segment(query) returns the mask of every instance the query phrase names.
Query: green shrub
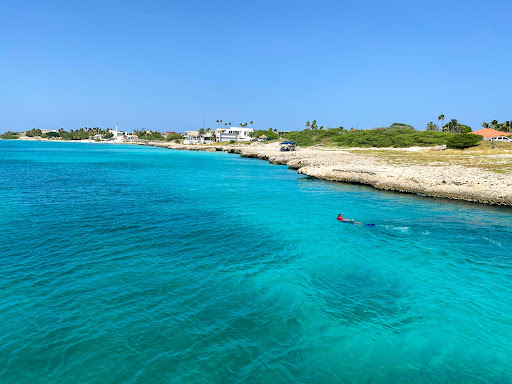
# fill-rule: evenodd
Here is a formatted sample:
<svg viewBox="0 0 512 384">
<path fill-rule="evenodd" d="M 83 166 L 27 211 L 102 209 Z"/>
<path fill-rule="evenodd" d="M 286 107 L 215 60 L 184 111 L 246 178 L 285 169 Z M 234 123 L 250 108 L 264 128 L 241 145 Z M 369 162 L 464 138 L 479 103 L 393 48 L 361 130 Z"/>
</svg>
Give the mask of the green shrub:
<svg viewBox="0 0 512 384">
<path fill-rule="evenodd" d="M 410 128 L 380 128 L 371 130 L 349 132 L 333 139 L 339 146 L 354 147 L 397 147 L 401 148 L 415 146 L 429 146 L 446 144 L 450 135 L 446 133 L 431 131 L 416 131 Z"/>
<path fill-rule="evenodd" d="M 308 129 L 301 131 L 294 131 L 284 134 L 283 137 L 288 140 L 295 142 L 300 146 L 310 146 L 315 144 L 332 142 L 335 138 L 348 132 L 341 128 L 331 128 L 326 130 L 314 129 L 315 130 Z"/>
<path fill-rule="evenodd" d="M 34 128 L 30 130 L 25 132 L 25 135 L 28 137 L 38 137 L 42 136 L 42 131 L 39 129 Z"/>
<path fill-rule="evenodd" d="M 455 134 L 451 136 L 448 140 L 447 144 L 447 148 L 454 149 L 463 149 L 472 147 L 477 145 L 482 140 L 482 136 L 474 134 L 460 133 L 462 134 Z"/>
<path fill-rule="evenodd" d="M 2 134 L 0 134 L 0 138 L 3 139 L 8 139 L 12 140 L 20 138 L 18 137 L 20 136 L 16 133 L 11 131 L 7 131 L 6 133 Z"/>
<path fill-rule="evenodd" d="M 142 140 L 155 141 L 163 141 L 167 138 L 164 138 L 160 132 L 142 129 L 141 131 L 134 130 L 134 132 L 138 137 L 138 138 Z"/>
<path fill-rule="evenodd" d="M 401 123 L 393 123 L 388 129 L 403 129 L 414 130 L 414 127 L 410 125 Z"/>
<path fill-rule="evenodd" d="M 461 132 L 462 133 L 467 133 L 472 132 L 472 128 L 466 125 L 460 124 L 459 125 Z"/>
<path fill-rule="evenodd" d="M 178 140 L 178 141 L 183 139 L 182 135 L 178 133 L 172 133 L 168 135 L 167 135 L 165 139 L 167 141 Z"/>
<path fill-rule="evenodd" d="M 41 136 L 44 138 L 51 138 L 60 137 L 59 133 L 55 132 L 48 132 L 44 134 Z"/>
<path fill-rule="evenodd" d="M 271 129 L 268 130 L 256 130 L 250 134 L 251 137 L 255 137 L 257 138 L 261 136 L 261 135 L 265 135 L 268 139 L 278 139 L 279 137 L 280 136 Z"/>
<path fill-rule="evenodd" d="M 308 129 L 301 131 L 295 131 L 285 134 L 284 138 L 295 142 L 301 146 L 309 146 L 322 143 L 329 144 L 333 144 L 345 147 L 395 147 L 430 146 L 441 145 L 447 144 L 448 140 L 452 135 L 448 133 L 433 131 L 417 131 L 411 126 L 404 124 L 393 123 L 390 127 L 384 127 L 367 130 L 348 131 L 341 128 L 334 128 L 323 130 L 314 130 Z"/>
</svg>

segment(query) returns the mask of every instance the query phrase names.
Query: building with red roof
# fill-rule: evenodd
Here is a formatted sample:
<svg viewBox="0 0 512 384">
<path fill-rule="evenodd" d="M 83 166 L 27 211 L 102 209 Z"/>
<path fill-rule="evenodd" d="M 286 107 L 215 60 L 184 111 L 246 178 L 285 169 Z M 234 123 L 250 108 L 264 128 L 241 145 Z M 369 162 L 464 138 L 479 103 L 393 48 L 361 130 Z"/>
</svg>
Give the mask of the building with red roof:
<svg viewBox="0 0 512 384">
<path fill-rule="evenodd" d="M 496 130 L 489 128 L 485 128 L 478 130 L 469 133 L 480 135 L 484 137 L 483 138 L 488 140 L 493 137 L 504 136 L 508 136 L 512 135 L 512 132 L 505 132 Z"/>
</svg>

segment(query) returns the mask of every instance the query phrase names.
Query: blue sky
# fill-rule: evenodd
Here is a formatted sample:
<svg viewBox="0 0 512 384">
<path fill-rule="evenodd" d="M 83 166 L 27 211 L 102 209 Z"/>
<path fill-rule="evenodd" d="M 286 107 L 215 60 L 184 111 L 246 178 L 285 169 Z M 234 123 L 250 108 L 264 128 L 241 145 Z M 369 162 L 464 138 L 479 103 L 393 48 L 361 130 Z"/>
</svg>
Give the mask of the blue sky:
<svg viewBox="0 0 512 384">
<path fill-rule="evenodd" d="M 94 127 L 108 128 L 118 123 L 120 128 L 129 131 L 140 128 L 181 131 L 202 127 L 204 117 L 207 127 L 216 127 L 215 119 L 237 124 L 254 120 L 256 128 L 302 129 L 306 120 L 317 119 L 318 125 L 369 128 L 399 122 L 410 123 L 420 130 L 443 112 L 447 119 L 454 118 L 477 129 L 483 121 L 512 119 L 512 1 L 435 0 L 315 1 L 112 1 L 22 1 L 3 0 L 0 7 L 0 132 L 11 130 Z"/>
</svg>

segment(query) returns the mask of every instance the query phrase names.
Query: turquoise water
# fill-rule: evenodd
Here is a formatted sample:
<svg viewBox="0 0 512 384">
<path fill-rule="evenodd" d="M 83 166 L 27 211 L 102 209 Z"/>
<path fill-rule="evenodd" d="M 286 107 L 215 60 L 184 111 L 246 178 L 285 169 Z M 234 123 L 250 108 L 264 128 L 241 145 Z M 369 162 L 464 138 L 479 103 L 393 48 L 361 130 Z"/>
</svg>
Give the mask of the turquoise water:
<svg viewBox="0 0 512 384">
<path fill-rule="evenodd" d="M 300 176 L 286 167 L 228 154 L 175 151 L 147 147 L 97 144 L 0 141 L 0 383 L 455 383 L 512 383 L 512 210 L 380 191 L 368 187 L 324 182 Z M 336 222 L 337 213 L 377 226 L 366 228 Z"/>
</svg>

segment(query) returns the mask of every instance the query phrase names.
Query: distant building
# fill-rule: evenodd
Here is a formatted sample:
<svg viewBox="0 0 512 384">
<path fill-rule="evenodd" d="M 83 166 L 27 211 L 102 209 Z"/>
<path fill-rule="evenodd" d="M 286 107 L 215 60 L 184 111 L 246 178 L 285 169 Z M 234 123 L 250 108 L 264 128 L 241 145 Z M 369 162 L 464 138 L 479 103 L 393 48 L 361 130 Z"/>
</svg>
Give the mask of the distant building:
<svg viewBox="0 0 512 384">
<path fill-rule="evenodd" d="M 134 142 L 139 140 L 137 139 L 139 139 L 137 135 L 133 134 L 128 134 L 125 136 L 125 140 L 128 142 Z"/>
<path fill-rule="evenodd" d="M 489 128 L 485 128 L 478 130 L 469 133 L 474 134 L 476 134 L 481 136 L 486 140 L 490 140 L 491 137 L 508 136 L 512 135 L 512 132 L 505 132 L 496 130 Z"/>
<path fill-rule="evenodd" d="M 284 130 L 276 130 L 276 133 L 281 136 L 288 133 L 292 132 L 294 131 Z"/>
<path fill-rule="evenodd" d="M 118 130 L 117 123 L 116 126 L 115 130 L 109 130 L 109 132 L 113 135 L 111 140 L 115 142 L 123 142 L 127 141 L 125 139 L 126 133 Z"/>
<path fill-rule="evenodd" d="M 184 139 L 183 143 L 186 144 L 201 144 L 210 143 L 215 141 L 215 137 L 213 133 L 211 132 L 206 132 L 200 135 L 198 131 L 185 131 L 187 132 L 183 135 Z"/>
<path fill-rule="evenodd" d="M 199 131 L 186 131 L 183 143 L 186 144 L 200 144 L 201 142 L 201 137 L 198 132 Z"/>
<path fill-rule="evenodd" d="M 217 129 L 216 141 L 221 142 L 232 141 L 230 140 L 239 141 L 248 141 L 252 140 L 250 133 L 254 132 L 254 128 L 234 127 L 230 127 L 226 129 Z"/>
</svg>

